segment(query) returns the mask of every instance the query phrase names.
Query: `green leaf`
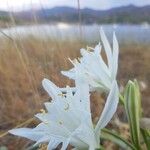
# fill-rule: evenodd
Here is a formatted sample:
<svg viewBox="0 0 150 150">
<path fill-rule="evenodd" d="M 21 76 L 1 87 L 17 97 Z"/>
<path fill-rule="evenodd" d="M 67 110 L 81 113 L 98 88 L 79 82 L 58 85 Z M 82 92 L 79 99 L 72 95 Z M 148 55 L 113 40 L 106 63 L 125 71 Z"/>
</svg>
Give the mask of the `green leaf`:
<svg viewBox="0 0 150 150">
<path fill-rule="evenodd" d="M 120 104 L 124 105 L 124 98 L 120 93 L 119 95 L 119 100 Z"/>
<path fill-rule="evenodd" d="M 143 138 L 144 141 L 148 150 L 150 150 L 150 132 L 147 130 L 141 128 L 141 131 Z"/>
<path fill-rule="evenodd" d="M 105 150 L 103 146 L 101 145 L 99 146 L 101 147 L 95 150 Z"/>
<path fill-rule="evenodd" d="M 140 144 L 140 126 L 141 110 L 141 103 L 139 87 L 137 81 L 131 82 L 133 81 L 129 81 L 125 89 L 124 97 L 125 103 L 125 108 L 128 120 L 130 127 L 131 138 L 132 142 L 136 148 L 136 149 L 140 150 L 141 149 Z"/>
<path fill-rule="evenodd" d="M 141 99 L 140 91 L 139 86 L 137 80 L 134 80 L 135 90 L 135 91 L 137 95 L 137 101 L 139 108 L 138 107 L 139 116 L 139 120 L 142 116 L 142 112 Z"/>
<path fill-rule="evenodd" d="M 126 150 L 136 150 L 136 148 L 130 143 L 118 135 L 118 134 L 111 131 L 105 128 L 101 130 L 101 137 L 102 139 L 109 140 L 113 142 Z"/>
</svg>

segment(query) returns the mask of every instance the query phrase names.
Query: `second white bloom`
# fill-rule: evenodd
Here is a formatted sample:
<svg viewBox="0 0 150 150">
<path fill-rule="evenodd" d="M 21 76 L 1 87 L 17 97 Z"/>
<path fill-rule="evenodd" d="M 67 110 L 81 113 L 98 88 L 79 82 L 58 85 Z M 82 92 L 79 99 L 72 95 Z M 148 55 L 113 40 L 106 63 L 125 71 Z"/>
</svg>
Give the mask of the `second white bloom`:
<svg viewBox="0 0 150 150">
<path fill-rule="evenodd" d="M 74 60 L 70 62 L 72 62 L 74 66 L 75 67 L 68 71 L 62 71 L 62 74 L 70 78 L 75 80 L 76 76 L 75 72 L 78 71 L 78 76 L 83 79 L 90 85 L 90 90 L 107 91 L 107 92 L 111 89 L 113 81 L 116 80 L 117 71 L 118 67 L 118 58 L 119 48 L 118 43 L 114 32 L 113 37 L 113 51 L 111 48 L 109 43 L 103 30 L 101 28 L 100 32 L 102 43 L 104 47 L 105 52 L 107 59 L 107 64 L 102 57 L 101 52 L 101 44 L 98 44 L 95 48 L 91 48 L 87 49 L 88 50 L 82 49 L 80 50 L 82 57 Z M 89 51 L 92 50 L 94 51 Z"/>
</svg>

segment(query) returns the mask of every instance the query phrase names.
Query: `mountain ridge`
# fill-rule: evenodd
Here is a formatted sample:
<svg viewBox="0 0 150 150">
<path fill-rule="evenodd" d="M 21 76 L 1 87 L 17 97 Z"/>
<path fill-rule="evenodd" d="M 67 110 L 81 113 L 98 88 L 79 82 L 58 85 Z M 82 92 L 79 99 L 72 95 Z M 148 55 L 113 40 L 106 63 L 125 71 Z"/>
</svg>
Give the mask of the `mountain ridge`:
<svg viewBox="0 0 150 150">
<path fill-rule="evenodd" d="M 150 5 L 148 5 L 140 7 L 132 5 L 127 5 L 129 6 L 122 6 L 113 8 L 106 10 L 97 10 L 90 8 L 84 8 L 80 10 L 82 23 L 84 24 L 103 23 L 129 23 L 138 24 L 144 22 L 150 23 Z M 59 22 L 74 23 L 78 23 L 79 18 L 78 9 L 73 7 L 63 6 L 56 6 L 58 7 L 48 8 L 44 9 L 44 8 L 33 10 L 29 10 L 18 12 L 13 13 L 15 20 L 17 20 L 19 22 L 31 22 L 36 18 L 37 21 L 40 22 L 47 22 L 52 23 Z M 0 15 L 1 17 L 1 12 Z"/>
</svg>

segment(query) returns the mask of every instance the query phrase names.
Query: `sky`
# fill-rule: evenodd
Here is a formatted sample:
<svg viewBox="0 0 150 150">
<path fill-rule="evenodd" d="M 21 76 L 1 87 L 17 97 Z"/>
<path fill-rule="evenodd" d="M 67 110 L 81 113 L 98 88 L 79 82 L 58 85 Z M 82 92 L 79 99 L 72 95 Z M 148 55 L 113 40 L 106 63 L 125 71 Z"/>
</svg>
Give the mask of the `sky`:
<svg viewBox="0 0 150 150">
<path fill-rule="evenodd" d="M 3 10 L 10 10 L 10 9 L 14 11 L 18 11 L 27 9 L 32 8 L 32 9 L 42 7 L 47 8 L 47 7 L 51 8 L 57 6 L 66 6 L 77 7 L 77 0 L 0 0 L 0 9 Z M 148 5 L 150 5 L 150 0 L 80 0 L 81 9 L 82 8 L 88 7 L 90 8 L 99 9 L 97 10 L 104 9 L 110 9 L 108 8 L 123 6 L 131 4 L 139 6 Z"/>
</svg>

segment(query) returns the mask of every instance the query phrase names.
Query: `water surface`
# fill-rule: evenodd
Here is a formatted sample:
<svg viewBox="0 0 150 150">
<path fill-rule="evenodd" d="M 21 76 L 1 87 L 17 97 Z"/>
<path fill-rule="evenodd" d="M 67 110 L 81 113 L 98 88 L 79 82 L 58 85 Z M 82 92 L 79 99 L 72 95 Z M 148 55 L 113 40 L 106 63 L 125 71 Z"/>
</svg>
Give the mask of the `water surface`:
<svg viewBox="0 0 150 150">
<path fill-rule="evenodd" d="M 81 27 L 82 31 L 81 33 L 78 25 L 71 25 L 62 23 L 58 23 L 60 24 L 54 25 L 46 24 L 42 25 L 22 26 L 18 26 L 5 29 L 2 30 L 2 32 L 10 36 L 11 37 L 19 37 L 21 38 L 25 36 L 31 35 L 36 36 L 41 38 L 45 38 L 49 37 L 53 39 L 59 40 L 74 39 L 79 39 L 81 38 L 88 41 L 92 42 L 99 41 L 100 37 L 99 34 L 99 30 L 101 26 L 103 27 L 108 37 L 112 39 L 112 35 L 113 31 L 115 31 L 119 40 L 119 42 L 135 42 L 140 43 L 138 42 L 145 43 L 149 43 L 150 41 L 150 26 L 140 25 L 97 25 L 99 24 L 91 25 L 84 25 Z M 1 36 L 4 36 L 2 35 L 4 34 L 0 33 Z"/>
</svg>

